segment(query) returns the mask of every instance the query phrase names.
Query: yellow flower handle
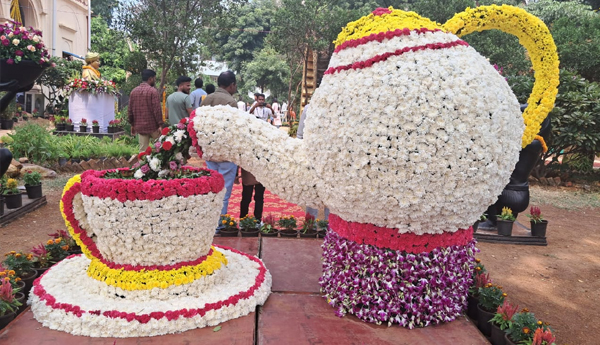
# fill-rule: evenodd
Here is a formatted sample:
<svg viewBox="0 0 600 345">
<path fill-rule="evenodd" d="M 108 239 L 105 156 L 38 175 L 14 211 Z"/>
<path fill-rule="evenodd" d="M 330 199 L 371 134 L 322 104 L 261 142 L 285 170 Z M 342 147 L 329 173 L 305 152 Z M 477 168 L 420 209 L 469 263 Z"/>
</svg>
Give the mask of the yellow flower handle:
<svg viewBox="0 0 600 345">
<path fill-rule="evenodd" d="M 95 258 L 92 254 L 88 248 L 82 241 L 80 235 L 74 231 L 73 225 L 68 219 L 66 210 L 73 210 L 73 202 L 74 198 L 66 194 L 70 193 L 80 193 L 81 183 L 81 175 L 76 175 L 69 179 L 64 188 L 60 202 L 60 210 L 66 225 L 68 231 L 71 236 L 80 247 L 82 251 L 90 260 Z"/>
<path fill-rule="evenodd" d="M 528 52 L 531 59 L 534 72 L 535 81 L 532 92 L 528 100 L 528 105 L 523 114 L 524 122 L 526 126 L 522 139 L 523 148 L 532 142 L 540 130 L 541 124 L 553 107 L 558 90 L 559 80 L 559 61 L 556 47 L 552 37 L 546 25 L 538 18 L 517 7 L 505 5 L 500 6 L 493 5 L 489 6 L 481 6 L 473 9 L 467 8 L 464 12 L 458 13 L 443 25 L 444 29 L 461 37 L 475 31 L 481 31 L 495 29 L 517 36 L 520 42 Z"/>
</svg>

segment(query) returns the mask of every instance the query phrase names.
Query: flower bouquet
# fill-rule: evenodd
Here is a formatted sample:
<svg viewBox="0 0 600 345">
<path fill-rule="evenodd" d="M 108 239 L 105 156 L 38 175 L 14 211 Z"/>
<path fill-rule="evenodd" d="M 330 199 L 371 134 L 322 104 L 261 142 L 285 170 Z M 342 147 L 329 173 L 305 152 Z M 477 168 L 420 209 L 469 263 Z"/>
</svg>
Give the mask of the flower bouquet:
<svg viewBox="0 0 600 345">
<path fill-rule="evenodd" d="M 5 204 L 7 209 L 14 209 L 18 208 L 22 206 L 22 194 L 18 188 L 18 184 L 17 180 L 13 178 L 8 178 L 6 184 L 3 188 L 2 193 L 5 200 Z"/>
<path fill-rule="evenodd" d="M 64 88 L 66 97 L 70 96 L 74 92 L 87 92 L 93 94 L 100 94 L 105 93 L 115 95 L 119 95 L 119 93 L 116 85 L 113 81 L 103 80 L 88 80 L 76 78 L 69 82 Z"/>
<path fill-rule="evenodd" d="M 278 233 L 277 229 L 276 228 L 276 224 L 277 222 L 275 218 L 272 214 L 270 214 L 263 218 L 263 223 L 260 229 L 261 236 L 266 237 L 277 237 Z"/>
<path fill-rule="evenodd" d="M 536 206 L 532 206 L 530 209 L 530 214 L 526 215 L 530 218 L 531 231 L 531 235 L 535 237 L 545 237 L 548 223 L 548 221 L 543 218 L 540 208 Z"/>
<path fill-rule="evenodd" d="M 254 216 L 248 215 L 242 218 L 241 218 L 239 222 L 240 230 L 242 237 L 258 237 L 259 230 L 260 224 Z"/>
<path fill-rule="evenodd" d="M 42 185 L 41 181 L 42 175 L 37 171 L 27 170 L 24 176 L 25 187 L 27 192 L 28 198 L 33 199 L 41 198 L 43 194 L 42 191 Z"/>
<path fill-rule="evenodd" d="M 498 217 L 497 224 L 498 235 L 505 236 L 511 236 L 513 224 L 516 219 L 513 214 L 511 209 L 507 207 L 503 207 L 501 213 Z"/>
<path fill-rule="evenodd" d="M 288 216 L 281 217 L 278 221 L 278 224 L 280 228 L 279 232 L 280 232 L 281 236 L 286 237 L 297 237 L 298 234 L 296 218 L 292 215 Z"/>
<path fill-rule="evenodd" d="M 0 25 L 0 59 L 5 60 L 7 65 L 18 64 L 24 61 L 29 60 L 38 65 L 46 65 L 49 61 L 49 53 L 42 41 L 42 35 L 41 31 L 36 30 L 31 27 L 26 28 L 18 22 L 10 21 Z"/>
</svg>

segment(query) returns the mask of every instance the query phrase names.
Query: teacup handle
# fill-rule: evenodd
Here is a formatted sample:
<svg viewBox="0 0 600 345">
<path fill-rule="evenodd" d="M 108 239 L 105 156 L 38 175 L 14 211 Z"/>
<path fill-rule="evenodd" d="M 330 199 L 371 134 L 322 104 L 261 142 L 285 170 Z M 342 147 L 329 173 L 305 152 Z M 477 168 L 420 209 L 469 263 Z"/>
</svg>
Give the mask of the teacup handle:
<svg viewBox="0 0 600 345">
<path fill-rule="evenodd" d="M 72 237 L 81 248 L 82 252 L 90 259 L 94 259 L 89 249 L 89 245 L 94 242 L 88 237 L 84 229 L 81 228 L 79 222 L 74 215 L 73 202 L 77 194 L 81 193 L 81 175 L 75 175 L 67 182 L 63 190 L 63 193 L 60 202 L 60 209 L 68 231 Z"/>
<path fill-rule="evenodd" d="M 495 29 L 511 34 L 519 38 L 519 42 L 523 45 L 530 55 L 534 72 L 535 81 L 532 92 L 528 100 L 528 105 L 523 114 L 524 121 L 526 126 L 522 139 L 522 147 L 524 148 L 533 141 L 540 130 L 541 124 L 553 108 L 555 99 L 558 92 L 559 78 L 559 61 L 556 46 L 549 30 L 542 20 L 520 8 L 507 5 L 493 5 L 489 6 L 481 6 L 458 13 L 444 24 L 443 28 L 461 37 L 475 31 L 481 31 Z"/>
</svg>

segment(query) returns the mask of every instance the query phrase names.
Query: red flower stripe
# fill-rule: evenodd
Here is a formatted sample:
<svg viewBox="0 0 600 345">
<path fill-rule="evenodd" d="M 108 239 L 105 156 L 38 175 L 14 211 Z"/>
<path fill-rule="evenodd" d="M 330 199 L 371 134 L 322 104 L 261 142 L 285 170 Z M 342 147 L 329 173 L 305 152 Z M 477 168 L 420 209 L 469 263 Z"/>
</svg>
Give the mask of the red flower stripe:
<svg viewBox="0 0 600 345">
<path fill-rule="evenodd" d="M 253 296 L 256 290 L 264 283 L 265 279 L 266 269 L 260 260 L 252 256 L 228 247 L 218 246 L 220 248 L 228 250 L 245 256 L 259 264 L 259 272 L 252 287 L 246 291 L 241 292 L 222 301 L 206 304 L 204 308 L 190 309 L 184 309 L 162 312 L 154 312 L 147 314 L 139 314 L 122 312 L 114 310 L 109 311 L 93 310 L 86 311 L 77 306 L 66 303 L 57 303 L 55 297 L 47 293 L 40 283 L 42 277 L 54 268 L 51 268 L 35 281 L 33 290 L 35 295 L 37 296 L 49 306 L 54 309 L 59 309 L 80 317 L 85 313 L 96 315 L 101 315 L 112 318 L 118 318 L 125 319 L 130 322 L 135 320 L 143 324 L 147 323 L 152 319 L 159 319 L 166 317 L 169 321 L 177 319 L 180 317 L 189 318 L 197 316 L 204 316 L 208 311 L 217 310 L 225 306 L 236 305 L 242 299 L 246 299 Z"/>
<path fill-rule="evenodd" d="M 211 175 L 197 178 L 183 178 L 167 180 L 150 180 L 146 181 L 134 179 L 129 180 L 119 179 L 106 179 L 102 177 L 108 172 L 113 172 L 117 170 L 96 171 L 92 170 L 85 171 L 81 176 L 81 191 L 83 195 L 104 198 L 116 199 L 121 202 L 139 200 L 148 200 L 152 201 L 175 195 L 185 197 L 196 195 L 202 195 L 210 193 L 219 193 L 224 187 L 224 181 L 221 174 L 215 171 L 203 168 L 184 167 L 185 169 L 193 171 L 209 171 Z M 129 169 L 117 169 L 121 171 Z"/>
<path fill-rule="evenodd" d="M 378 8 L 371 13 L 375 14 L 373 15 L 380 16 L 384 14 L 388 14 L 393 12 L 388 8 Z"/>
<path fill-rule="evenodd" d="M 202 148 L 198 145 L 197 134 L 193 127 L 193 119 L 196 115 L 194 110 L 190 115 L 188 123 L 188 127 L 187 129 L 190 136 L 191 136 L 192 142 L 193 147 L 195 148 L 199 158 L 202 158 L 203 154 Z"/>
<path fill-rule="evenodd" d="M 331 229 L 342 237 L 359 244 L 366 244 L 375 246 L 380 248 L 384 248 L 416 254 L 426 252 L 430 252 L 436 248 L 454 246 L 454 245 L 461 246 L 467 245 L 473 238 L 473 230 L 471 226 L 467 229 L 462 229 L 452 233 L 448 232 L 441 234 L 429 234 L 419 235 L 411 233 L 400 234 L 397 229 L 383 227 L 379 227 L 375 225 L 355 222 L 348 222 L 342 219 L 338 215 L 331 214 L 329 220 Z"/>
<path fill-rule="evenodd" d="M 457 46 L 468 46 L 467 42 L 460 40 L 455 41 L 447 43 L 433 43 L 420 46 L 408 47 L 403 48 L 395 51 L 377 55 L 367 60 L 363 61 L 359 61 L 352 64 L 334 67 L 330 67 L 324 74 L 333 74 L 341 71 L 353 69 L 361 69 L 370 67 L 376 63 L 385 61 L 389 58 L 393 56 L 399 56 L 405 54 L 403 53 L 412 52 L 429 49 L 435 50 L 449 48 Z"/>
<path fill-rule="evenodd" d="M 146 266 L 125 264 L 125 265 L 116 263 L 106 260 L 98 249 L 95 242 L 90 238 L 88 236 L 86 231 L 82 229 L 78 221 L 75 217 L 73 210 L 73 200 L 76 194 L 80 192 L 81 187 L 81 183 L 75 183 L 68 191 L 64 193 L 62 199 L 64 207 L 64 211 L 67 221 L 69 222 L 75 233 L 79 234 L 81 242 L 85 245 L 95 258 L 96 258 L 111 269 L 123 269 L 127 271 L 157 270 L 162 271 L 175 270 L 187 266 L 195 266 L 201 264 L 208 256 L 212 254 L 212 247 L 209 251 L 208 254 L 192 261 L 187 261 L 169 265 L 156 265 Z"/>
<path fill-rule="evenodd" d="M 391 39 L 395 37 L 406 36 L 410 35 L 411 32 L 414 32 L 418 34 L 423 34 L 429 32 L 437 32 L 443 30 L 437 29 L 433 29 L 423 28 L 415 29 L 411 30 L 407 28 L 402 29 L 395 29 L 397 30 L 375 33 L 371 34 L 362 38 L 349 40 L 337 46 L 334 51 L 336 53 L 342 50 L 349 48 L 354 48 L 369 42 L 375 41 L 382 42 L 387 39 Z"/>
</svg>

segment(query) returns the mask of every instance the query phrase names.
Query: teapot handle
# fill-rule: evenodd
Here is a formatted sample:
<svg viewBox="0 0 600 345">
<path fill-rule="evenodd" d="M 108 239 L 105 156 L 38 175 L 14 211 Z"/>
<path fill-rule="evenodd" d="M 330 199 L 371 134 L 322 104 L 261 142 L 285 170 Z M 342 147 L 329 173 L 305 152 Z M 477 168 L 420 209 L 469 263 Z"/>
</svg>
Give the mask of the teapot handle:
<svg viewBox="0 0 600 345">
<path fill-rule="evenodd" d="M 523 114 L 524 121 L 526 126 L 522 139 L 522 147 L 524 148 L 533 141 L 540 130 L 542 123 L 554 106 L 554 102 L 558 92 L 559 78 L 559 61 L 556 46 L 549 30 L 542 20 L 520 8 L 507 5 L 492 5 L 490 6 L 480 6 L 472 9 L 468 8 L 464 11 L 457 14 L 443 25 L 444 29 L 461 37 L 475 31 L 481 31 L 495 29 L 517 36 L 520 42 L 530 55 L 534 72 L 535 81 L 532 92 L 528 100 L 528 105 Z"/>
</svg>

